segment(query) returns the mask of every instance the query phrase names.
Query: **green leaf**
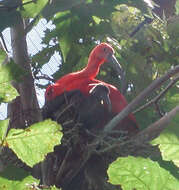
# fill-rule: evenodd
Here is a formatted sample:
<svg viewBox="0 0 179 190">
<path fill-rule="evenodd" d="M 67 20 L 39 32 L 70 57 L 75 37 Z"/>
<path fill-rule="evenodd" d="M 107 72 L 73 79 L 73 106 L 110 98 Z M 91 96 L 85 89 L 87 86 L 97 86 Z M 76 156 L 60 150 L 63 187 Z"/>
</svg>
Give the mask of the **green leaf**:
<svg viewBox="0 0 179 190">
<path fill-rule="evenodd" d="M 9 102 L 13 100 L 18 94 L 16 90 L 11 84 L 12 80 L 14 80 L 18 78 L 18 76 L 20 76 L 19 72 L 16 71 L 19 71 L 19 67 L 14 64 L 12 60 L 8 63 L 6 64 L 2 64 L 6 57 L 6 53 L 4 51 L 0 50 L 0 82 L 1 86 L 0 91 L 0 102 Z"/>
<path fill-rule="evenodd" d="M 39 180 L 38 180 L 34 178 L 27 172 L 22 169 L 16 168 L 11 166 L 10 168 L 10 166 L 6 168 L 6 170 L 0 173 L 0 189 L 3 190 L 16 190 L 14 189 L 21 190 L 28 190 L 32 189 L 31 186 L 35 184 L 39 184 Z"/>
<path fill-rule="evenodd" d="M 179 167 L 179 129 L 178 125 L 179 121 L 179 114 L 177 114 L 172 120 L 168 128 L 161 133 L 160 136 L 153 140 L 152 143 L 154 145 L 159 145 L 159 149 L 160 149 L 163 160 L 170 161 L 172 161 L 175 165 Z M 179 99 L 178 89 L 177 85 L 176 87 L 174 86 L 165 96 L 165 101 L 164 107 L 166 111 L 170 111 L 172 109 L 177 105 L 178 105 Z"/>
<path fill-rule="evenodd" d="M 53 0 L 52 3 L 47 4 L 43 10 L 42 11 L 43 18 L 44 16 L 46 19 L 50 19 L 49 18 L 54 16 L 56 13 L 61 12 L 68 10 L 72 9 L 71 8 L 76 6 L 79 5 L 85 1 L 81 0 L 59 0 L 61 1 L 57 0 Z"/>
<path fill-rule="evenodd" d="M 175 5 L 176 11 L 177 16 L 179 13 L 179 0 L 177 0 Z"/>
<path fill-rule="evenodd" d="M 56 122 L 49 120 L 45 120 L 45 121 L 34 124 L 24 130 L 22 129 L 11 129 L 8 134 L 5 140 L 4 145 L 8 145 L 16 154 L 20 160 L 21 159 L 24 162 L 31 167 L 37 163 L 43 160 L 47 154 L 48 153 L 53 151 L 53 147 L 56 145 L 60 144 L 61 139 L 62 137 L 61 126 L 56 123 Z"/>
<path fill-rule="evenodd" d="M 4 52 L 1 48 L 0 50 L 0 63 L 1 65 L 4 60 L 5 60 L 6 56 L 5 50 Z"/>
<path fill-rule="evenodd" d="M 7 103 L 11 101 L 16 98 L 17 95 L 18 97 L 18 93 L 16 89 L 9 83 L 3 83 L 1 84 L 0 93 L 0 102 L 4 102 Z"/>
<path fill-rule="evenodd" d="M 38 1 L 34 1 L 34 3 L 30 3 L 23 6 L 23 10 L 21 11 L 24 18 L 25 17 L 31 18 L 37 16 L 42 10 L 45 6 L 47 4 L 48 0 L 36 0 Z M 29 0 L 23 0 L 23 3 L 29 2 Z"/>
<path fill-rule="evenodd" d="M 70 49 L 71 44 L 70 43 L 72 39 L 72 35 L 73 35 L 69 29 L 71 25 L 71 17 L 72 17 L 69 11 L 65 11 L 65 12 L 60 13 L 55 16 L 54 23 L 57 23 L 57 27 L 56 25 L 59 35 L 59 42 L 61 51 L 62 51 L 64 62 L 66 61 L 66 57 Z"/>
<path fill-rule="evenodd" d="M 127 157 L 121 157 L 119 158 L 111 164 L 110 165 L 108 171 L 109 178 L 109 182 L 115 185 L 121 185 L 123 190 L 135 190 L 133 189 L 140 190 L 175 190 L 179 189 L 179 181 L 178 181 L 166 170 L 160 167 L 158 163 L 153 161 L 149 159 L 145 159 L 140 157 L 136 158 L 131 156 Z"/>
<path fill-rule="evenodd" d="M 96 24 L 98 24 L 102 21 L 101 20 L 100 18 L 96 16 L 92 16 L 92 17 Z"/>
<path fill-rule="evenodd" d="M 32 65 L 38 63 L 38 67 L 40 68 L 50 60 L 53 55 L 54 55 L 55 51 L 57 51 L 59 47 L 59 45 L 55 45 L 51 47 L 48 47 L 44 48 L 32 57 L 32 63 L 33 61 Z"/>
<path fill-rule="evenodd" d="M 5 120 L 1 120 L 0 123 L 0 144 L 2 144 L 2 141 L 5 139 L 8 127 L 9 121 L 9 119 Z"/>
<path fill-rule="evenodd" d="M 13 59 L 9 59 L 11 60 L 9 61 L 5 64 L 1 64 L 0 67 L 0 74 L 1 72 L 0 80 L 3 81 L 4 79 L 4 82 L 11 82 L 13 80 L 17 81 L 15 82 L 20 82 L 22 81 L 22 77 L 26 74 L 24 70 L 25 69 L 22 69 L 19 65 L 15 63 Z M 6 75 L 6 77 L 3 76 Z"/>
<path fill-rule="evenodd" d="M 152 143 L 154 145 L 159 145 L 159 148 L 161 152 L 163 159 L 167 161 L 173 161 L 174 164 L 179 167 L 179 127 L 178 129 L 179 116 L 177 122 L 177 123 L 172 122 L 172 123 L 165 131 L 161 133 L 159 137 L 153 140 Z"/>
<path fill-rule="evenodd" d="M 60 45 L 63 56 L 64 63 L 65 62 L 66 62 L 67 55 L 70 49 L 70 44 L 68 40 L 68 36 L 66 35 L 65 35 L 64 36 L 60 38 Z"/>
<path fill-rule="evenodd" d="M 148 3 L 149 1 L 141 0 L 131 0 L 125 1 L 127 0 L 121 0 L 120 3 L 123 4 L 127 4 L 129 6 L 135 7 L 139 9 L 144 13 L 149 13 L 149 4 Z M 152 0 L 150 0 L 151 5 L 152 4 L 153 6 L 153 4 Z"/>
<path fill-rule="evenodd" d="M 15 22 L 16 24 L 19 16 L 19 12 L 18 12 L 15 10 L 7 11 L 9 10 L 3 10 L 3 7 L 2 10 L 0 12 L 0 32 L 1 32 L 8 27 L 10 27 L 14 26 Z"/>
</svg>

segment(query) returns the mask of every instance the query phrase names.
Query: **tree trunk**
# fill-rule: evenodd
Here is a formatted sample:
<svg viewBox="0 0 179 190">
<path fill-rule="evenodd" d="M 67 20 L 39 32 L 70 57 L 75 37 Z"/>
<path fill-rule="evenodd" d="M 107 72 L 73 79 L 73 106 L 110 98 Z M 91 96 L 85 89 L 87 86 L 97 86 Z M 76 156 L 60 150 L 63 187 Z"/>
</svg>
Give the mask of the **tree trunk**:
<svg viewBox="0 0 179 190">
<path fill-rule="evenodd" d="M 8 114 L 10 118 L 10 128 L 23 128 L 41 120 L 41 115 L 39 107 L 37 100 L 34 84 L 34 80 L 32 76 L 31 68 L 30 64 L 30 60 L 28 56 L 27 47 L 26 36 L 24 30 L 25 25 L 22 18 L 21 17 L 19 13 L 18 23 L 17 21 L 16 25 L 11 28 L 11 42 L 13 53 L 13 58 L 16 64 L 20 66 L 24 69 L 24 73 L 22 73 L 21 81 L 20 83 L 14 82 L 13 81 L 13 85 L 17 90 L 20 96 L 16 97 L 16 98 L 13 102 L 8 105 Z"/>
</svg>

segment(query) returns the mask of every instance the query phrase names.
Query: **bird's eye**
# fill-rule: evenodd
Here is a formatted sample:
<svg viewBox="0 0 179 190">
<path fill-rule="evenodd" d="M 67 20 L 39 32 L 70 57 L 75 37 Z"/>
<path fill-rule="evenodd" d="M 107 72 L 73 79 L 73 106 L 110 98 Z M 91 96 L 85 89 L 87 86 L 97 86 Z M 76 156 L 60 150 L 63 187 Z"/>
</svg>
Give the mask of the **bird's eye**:
<svg viewBox="0 0 179 190">
<path fill-rule="evenodd" d="M 106 52 L 107 50 L 107 48 L 104 48 L 103 51 Z"/>
<path fill-rule="evenodd" d="M 48 96 L 52 96 L 53 92 L 54 91 L 52 87 L 48 90 L 47 95 Z"/>
</svg>

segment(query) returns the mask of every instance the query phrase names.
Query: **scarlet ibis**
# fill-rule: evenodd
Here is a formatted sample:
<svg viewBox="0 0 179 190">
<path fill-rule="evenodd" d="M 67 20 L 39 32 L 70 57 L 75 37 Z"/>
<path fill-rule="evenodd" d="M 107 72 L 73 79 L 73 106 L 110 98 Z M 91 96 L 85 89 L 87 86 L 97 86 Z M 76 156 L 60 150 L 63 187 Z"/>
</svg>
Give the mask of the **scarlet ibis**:
<svg viewBox="0 0 179 190">
<path fill-rule="evenodd" d="M 97 45 L 91 52 L 89 56 L 88 63 L 86 67 L 80 71 L 67 74 L 56 81 L 56 83 L 48 86 L 45 93 L 45 97 L 47 102 L 52 100 L 56 97 L 64 93 L 64 92 L 68 92 L 74 90 L 80 90 L 81 93 L 86 96 L 89 96 L 90 90 L 97 84 L 102 84 L 108 88 L 110 92 L 110 94 L 109 95 L 112 107 L 112 113 L 115 115 L 125 108 L 127 104 L 127 102 L 125 98 L 116 87 L 112 85 L 96 79 L 95 78 L 99 72 L 100 66 L 105 62 L 111 62 L 114 64 L 119 75 L 123 72 L 120 65 L 114 55 L 114 50 L 109 44 L 105 43 L 100 43 L 102 44 Z M 135 118 L 133 114 L 129 114 L 128 117 L 123 120 L 120 124 L 119 128 L 126 128 L 128 132 L 136 131 L 137 130 L 138 132 L 138 126 L 136 122 Z"/>
</svg>

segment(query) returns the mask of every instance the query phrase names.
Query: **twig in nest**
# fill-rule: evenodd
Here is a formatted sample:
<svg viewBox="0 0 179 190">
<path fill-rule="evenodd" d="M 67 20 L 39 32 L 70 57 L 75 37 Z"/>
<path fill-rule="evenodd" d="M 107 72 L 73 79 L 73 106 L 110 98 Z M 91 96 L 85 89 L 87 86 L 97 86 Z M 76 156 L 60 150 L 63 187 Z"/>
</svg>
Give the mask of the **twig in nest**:
<svg viewBox="0 0 179 190">
<path fill-rule="evenodd" d="M 153 104 L 156 104 L 157 105 L 159 101 L 168 91 L 179 79 L 179 76 L 177 76 L 177 77 L 170 81 L 170 82 L 166 87 L 165 89 L 160 92 L 157 96 L 150 101 L 143 105 L 139 108 L 134 111 L 133 114 L 134 114 L 141 111 L 146 108 Z"/>
<path fill-rule="evenodd" d="M 66 166 L 67 159 L 68 159 L 70 154 L 72 150 L 71 146 L 66 153 L 61 165 L 60 166 L 60 167 L 57 173 L 56 177 L 56 181 L 60 181 L 59 180 L 61 177 Z"/>
<path fill-rule="evenodd" d="M 96 145 L 93 149 L 89 149 L 87 146 L 86 149 L 83 154 L 83 158 L 85 159 L 82 159 L 82 164 L 81 162 L 78 168 L 76 168 L 75 172 L 71 174 L 71 177 L 69 174 L 68 179 L 68 180 L 64 182 L 63 188 L 67 187 L 75 176 L 77 176 L 79 172 L 80 172 L 87 162 L 96 148 Z"/>
<path fill-rule="evenodd" d="M 68 111 L 70 111 L 71 107 L 72 109 L 73 103 L 72 103 L 68 105 L 61 111 L 56 113 L 55 116 L 57 122 L 63 114 Z M 67 122 L 68 122 L 68 121 L 67 120 Z"/>
</svg>

